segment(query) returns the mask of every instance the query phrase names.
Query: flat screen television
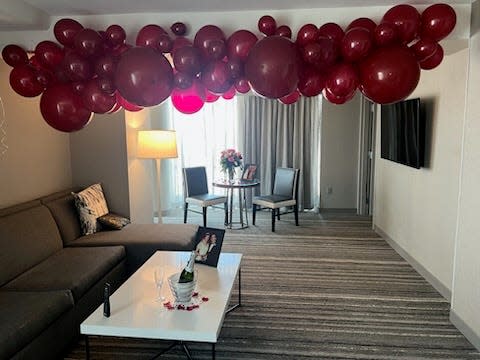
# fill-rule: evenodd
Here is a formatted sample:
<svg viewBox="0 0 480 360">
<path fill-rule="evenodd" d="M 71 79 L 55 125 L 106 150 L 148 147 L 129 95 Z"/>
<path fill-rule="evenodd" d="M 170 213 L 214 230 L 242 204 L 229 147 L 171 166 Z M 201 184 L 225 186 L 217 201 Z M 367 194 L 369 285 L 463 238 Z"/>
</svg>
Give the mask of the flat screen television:
<svg viewBox="0 0 480 360">
<path fill-rule="evenodd" d="M 425 128 L 425 120 L 420 99 L 416 98 L 381 106 L 381 158 L 389 160 L 415 168 L 419 168 L 424 166 Z"/>
</svg>

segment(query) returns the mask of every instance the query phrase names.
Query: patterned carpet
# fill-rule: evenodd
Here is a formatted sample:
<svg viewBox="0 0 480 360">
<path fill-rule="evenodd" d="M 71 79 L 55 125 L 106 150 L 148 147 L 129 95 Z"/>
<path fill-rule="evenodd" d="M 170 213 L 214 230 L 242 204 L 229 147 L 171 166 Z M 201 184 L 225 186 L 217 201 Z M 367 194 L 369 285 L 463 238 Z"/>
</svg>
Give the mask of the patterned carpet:
<svg viewBox="0 0 480 360">
<path fill-rule="evenodd" d="M 227 315 L 217 345 L 217 359 L 397 359 L 480 359 L 480 355 L 456 328 L 449 321 L 449 303 L 443 298 L 383 240 L 371 230 L 371 220 L 366 217 L 337 213 L 323 214 L 301 213 L 299 227 L 294 226 L 293 215 L 286 215 L 277 225 L 277 233 L 270 233 L 270 218 L 268 213 L 260 213 L 255 227 L 251 226 L 245 230 L 228 230 L 221 251 L 240 252 L 244 254 L 242 266 L 242 307 Z M 91 337 L 91 359 L 148 359 L 170 344 L 158 341 Z M 203 344 L 189 344 L 194 359 L 211 359 L 210 346 Z M 84 343 L 82 339 L 70 349 L 67 359 L 84 359 Z M 163 359 L 186 359 L 178 347 L 161 357 Z M 222 227 L 221 216 L 212 215 L 208 226 Z M 179 218 L 169 218 L 164 222 L 180 222 Z M 200 219 L 192 218 L 191 223 Z"/>
</svg>

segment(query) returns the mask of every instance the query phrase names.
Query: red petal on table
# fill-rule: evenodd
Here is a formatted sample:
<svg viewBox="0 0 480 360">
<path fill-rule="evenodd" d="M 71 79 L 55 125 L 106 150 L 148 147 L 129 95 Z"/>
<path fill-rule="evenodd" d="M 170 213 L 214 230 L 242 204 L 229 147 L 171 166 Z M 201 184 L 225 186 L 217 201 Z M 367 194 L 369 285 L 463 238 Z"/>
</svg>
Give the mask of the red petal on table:
<svg viewBox="0 0 480 360">
<path fill-rule="evenodd" d="M 202 301 L 205 301 L 203 302 L 209 301 L 209 298 L 207 297 L 202 297 Z"/>
<path fill-rule="evenodd" d="M 197 297 L 198 296 L 198 292 L 193 292 L 192 297 Z"/>
<path fill-rule="evenodd" d="M 195 308 L 199 308 L 200 306 L 198 304 L 194 304 L 193 306 L 194 310 Z"/>
<path fill-rule="evenodd" d="M 170 301 L 166 302 L 162 305 L 165 307 L 170 307 L 171 305 Z"/>
<path fill-rule="evenodd" d="M 180 303 L 177 307 L 177 309 L 181 310 L 185 310 L 185 306 L 181 304 Z"/>
<path fill-rule="evenodd" d="M 188 306 L 187 309 L 187 311 L 192 311 L 193 310 L 193 306 Z"/>
</svg>

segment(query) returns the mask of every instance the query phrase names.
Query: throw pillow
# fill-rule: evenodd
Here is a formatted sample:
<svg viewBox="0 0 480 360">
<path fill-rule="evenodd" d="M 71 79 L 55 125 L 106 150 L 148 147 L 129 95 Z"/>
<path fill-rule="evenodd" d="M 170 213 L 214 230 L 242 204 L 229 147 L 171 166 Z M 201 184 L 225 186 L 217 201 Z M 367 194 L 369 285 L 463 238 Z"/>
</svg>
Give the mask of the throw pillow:
<svg viewBox="0 0 480 360">
<path fill-rule="evenodd" d="M 115 230 L 119 230 L 123 228 L 125 226 L 130 223 L 129 219 L 116 214 L 110 213 L 107 214 L 102 216 L 97 219 L 99 220 L 100 224 L 107 228 Z"/>
<path fill-rule="evenodd" d="M 94 184 L 78 193 L 72 193 L 79 216 L 81 226 L 82 234 L 87 235 L 92 234 L 100 230 L 100 226 L 96 219 L 108 213 L 108 207 L 102 190 L 101 184 Z"/>
</svg>

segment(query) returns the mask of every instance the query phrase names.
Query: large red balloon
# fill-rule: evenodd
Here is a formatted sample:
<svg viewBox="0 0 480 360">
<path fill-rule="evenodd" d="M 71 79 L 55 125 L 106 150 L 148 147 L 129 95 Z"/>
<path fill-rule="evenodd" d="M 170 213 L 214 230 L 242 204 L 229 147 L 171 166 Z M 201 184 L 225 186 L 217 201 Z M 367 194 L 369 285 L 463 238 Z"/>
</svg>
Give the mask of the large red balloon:
<svg viewBox="0 0 480 360">
<path fill-rule="evenodd" d="M 67 47 L 74 47 L 74 42 L 75 36 L 84 28 L 78 21 L 71 19 L 65 18 L 56 22 L 54 26 L 54 33 L 55 37 L 59 43 Z"/>
<path fill-rule="evenodd" d="M 232 86 L 233 82 L 229 75 L 229 71 L 226 63 L 220 60 L 218 60 L 209 63 L 203 70 L 201 76 L 201 81 L 205 88 L 211 92 L 215 94 L 222 94 L 226 91 Z"/>
<path fill-rule="evenodd" d="M 343 63 L 335 66 L 330 72 L 327 77 L 325 83 L 325 93 L 333 95 L 337 104 L 343 103 L 349 100 L 353 97 L 358 86 L 358 77 L 357 73 L 355 69 L 352 65 L 347 63 Z M 332 99 L 327 97 L 328 100 L 333 102 Z"/>
<path fill-rule="evenodd" d="M 52 127 L 60 131 L 67 132 L 77 131 L 87 125 L 91 118 L 92 114 L 84 105 L 80 96 L 75 94 L 71 86 L 66 84 L 55 84 L 45 90 L 41 97 L 40 104 L 41 113 L 46 122 Z"/>
<path fill-rule="evenodd" d="M 421 33 L 422 37 L 427 37 L 432 39 L 438 41 L 446 37 L 454 28 L 456 24 L 456 14 L 454 10 L 450 5 L 444 4 L 435 4 L 426 8 L 421 15 Z"/>
<path fill-rule="evenodd" d="M 104 46 L 104 41 L 102 36 L 96 30 L 86 28 L 78 32 L 74 40 L 75 48 L 79 54 L 85 57 L 94 57 L 99 55 L 102 53 Z"/>
<path fill-rule="evenodd" d="M 413 6 L 405 4 L 401 4 L 393 7 L 386 12 L 382 19 L 381 23 L 387 23 L 392 24 L 396 27 L 397 33 L 400 39 L 404 43 L 408 43 L 416 38 L 419 32 L 420 28 L 421 20 L 420 15 L 417 10 Z"/>
<path fill-rule="evenodd" d="M 64 52 L 62 48 L 54 42 L 50 41 L 43 41 L 38 43 L 35 49 L 35 54 L 36 58 L 41 65 L 47 68 L 53 69 L 59 65 L 62 61 L 64 57 Z"/>
<path fill-rule="evenodd" d="M 169 62 L 162 54 L 148 47 L 135 47 L 123 53 L 116 68 L 115 77 L 115 82 L 118 90 L 123 97 L 128 101 L 140 106 L 152 106 L 157 105 L 164 101 L 170 94 L 173 88 L 173 72 Z"/>
<path fill-rule="evenodd" d="M 372 36 L 371 31 L 365 28 L 361 27 L 355 27 L 347 31 L 342 41 L 341 48 L 342 54 L 344 59 L 349 62 L 354 62 L 358 61 L 367 56 L 371 49 L 373 45 L 373 40 Z"/>
<path fill-rule="evenodd" d="M 82 95 L 83 102 L 86 108 L 90 111 L 101 114 L 109 112 L 113 108 L 116 103 L 116 98 L 113 93 L 110 95 L 105 93 L 101 88 L 98 79 L 92 79 L 86 84 L 84 89 Z"/>
<path fill-rule="evenodd" d="M 184 46 L 179 48 L 174 52 L 173 59 L 174 66 L 177 71 L 182 72 L 191 76 L 195 76 L 202 70 L 203 64 L 202 57 L 201 53 L 199 49 L 193 46 Z"/>
<path fill-rule="evenodd" d="M 205 88 L 196 80 L 193 85 L 188 89 L 183 90 L 179 89 L 174 89 L 171 96 L 171 100 L 174 107 L 179 111 L 185 114 L 192 114 L 198 112 L 203 106 L 205 102 L 206 96 Z"/>
<path fill-rule="evenodd" d="M 157 25 L 153 24 L 149 24 L 141 28 L 137 35 L 136 42 L 136 46 L 148 47 L 156 49 L 158 44 L 160 35 L 164 34 L 168 34 L 163 28 Z"/>
<path fill-rule="evenodd" d="M 291 93 L 297 88 L 298 78 L 298 64 L 296 47 L 294 43 L 287 38 L 279 36 L 270 36 L 259 41 L 251 50 L 245 65 L 245 75 L 254 90 L 258 93 L 268 98 L 272 98 L 276 99 L 287 95 Z"/>
<path fill-rule="evenodd" d="M 5 46 L 2 51 L 2 57 L 5 62 L 9 65 L 13 67 L 14 67 L 21 64 L 27 64 L 28 62 L 28 57 L 26 51 L 18 45 L 11 44 L 6 46 Z"/>
<path fill-rule="evenodd" d="M 271 16 L 269 15 L 265 15 L 260 18 L 258 22 L 258 28 L 260 32 L 267 36 L 271 36 L 275 34 L 276 28 L 276 23 L 275 19 Z"/>
<path fill-rule="evenodd" d="M 199 29 L 196 34 L 194 40 L 194 44 L 201 52 L 203 57 L 207 59 L 215 59 L 215 51 L 214 47 L 218 46 L 218 44 L 222 42 L 225 43 L 225 35 L 222 30 L 218 27 L 214 25 L 207 25 Z"/>
<path fill-rule="evenodd" d="M 376 50 L 359 64 L 360 85 L 360 89 L 364 95 L 374 102 L 381 104 L 386 104 L 400 101 L 410 95 L 417 85 L 420 77 L 420 68 L 416 58 L 413 52 L 405 46 L 399 45 L 381 48 Z"/>
<path fill-rule="evenodd" d="M 239 58 L 241 61 L 245 62 L 252 47 L 254 46 L 258 39 L 256 35 L 251 32 L 247 30 L 238 30 L 233 33 L 227 40 L 227 47 L 228 57 L 232 59 L 235 58 Z"/>
<path fill-rule="evenodd" d="M 37 78 L 37 74 L 34 68 L 29 65 L 25 64 L 21 64 L 13 68 L 10 73 L 10 79 L 9 77 L 10 84 L 13 90 L 20 95 L 26 97 L 35 97 L 41 94 L 45 87 L 39 82 Z"/>
</svg>

